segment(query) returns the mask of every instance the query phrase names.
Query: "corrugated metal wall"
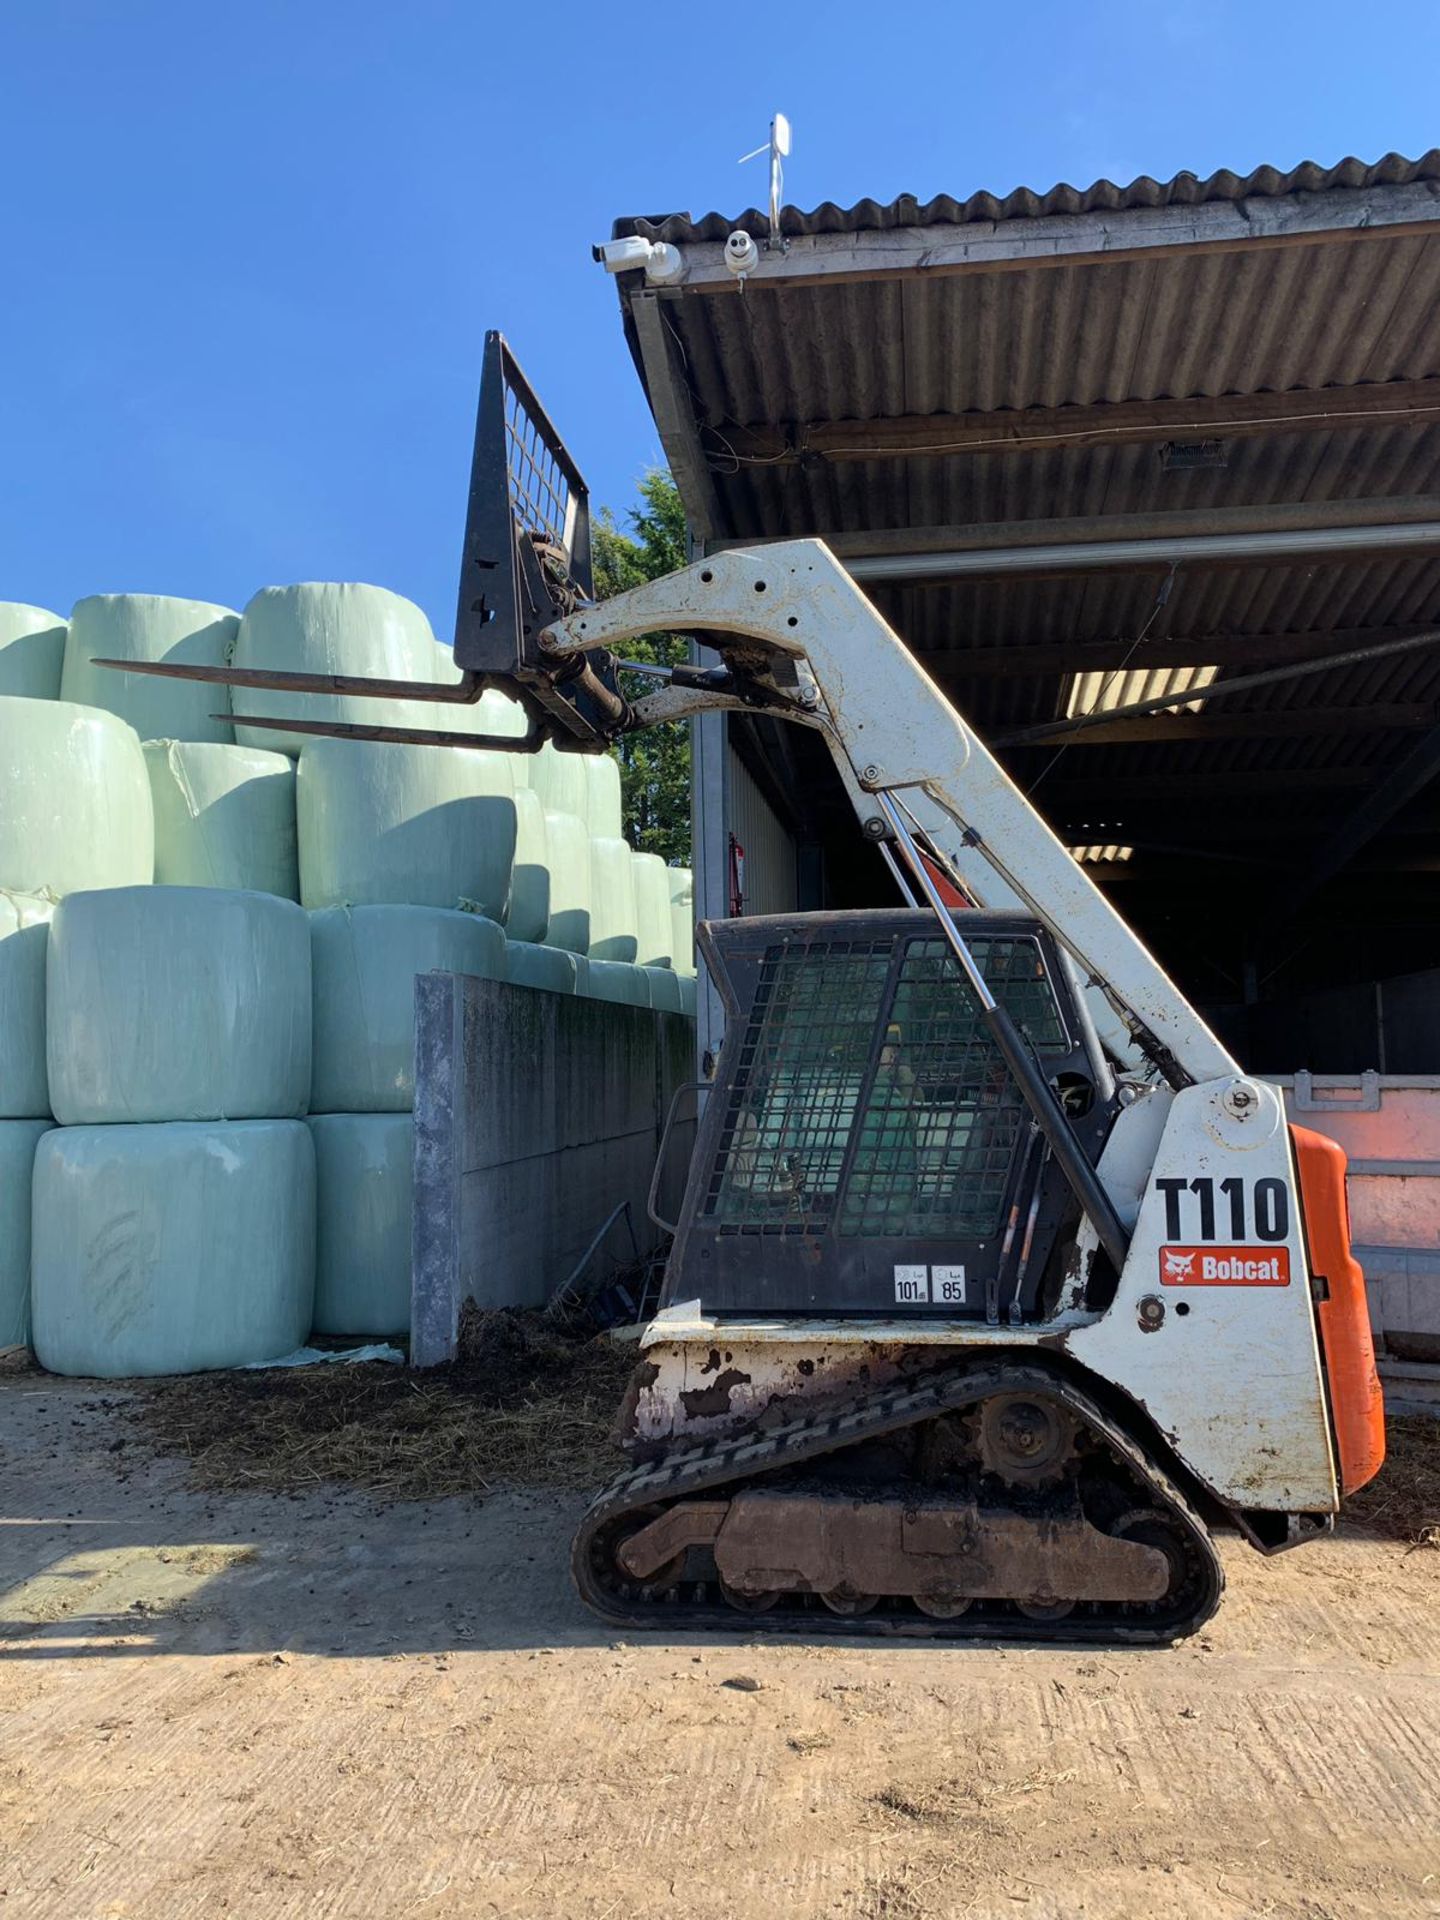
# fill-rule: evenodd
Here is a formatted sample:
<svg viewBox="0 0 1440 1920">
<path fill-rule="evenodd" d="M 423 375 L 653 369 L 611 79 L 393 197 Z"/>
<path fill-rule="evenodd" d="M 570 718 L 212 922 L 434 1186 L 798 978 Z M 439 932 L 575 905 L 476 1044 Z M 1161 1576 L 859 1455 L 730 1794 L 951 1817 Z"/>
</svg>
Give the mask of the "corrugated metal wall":
<svg viewBox="0 0 1440 1920">
<path fill-rule="evenodd" d="M 729 828 L 744 851 L 744 909 L 747 915 L 794 912 L 799 908 L 795 843 L 770 806 L 733 747 L 728 747 Z"/>
</svg>

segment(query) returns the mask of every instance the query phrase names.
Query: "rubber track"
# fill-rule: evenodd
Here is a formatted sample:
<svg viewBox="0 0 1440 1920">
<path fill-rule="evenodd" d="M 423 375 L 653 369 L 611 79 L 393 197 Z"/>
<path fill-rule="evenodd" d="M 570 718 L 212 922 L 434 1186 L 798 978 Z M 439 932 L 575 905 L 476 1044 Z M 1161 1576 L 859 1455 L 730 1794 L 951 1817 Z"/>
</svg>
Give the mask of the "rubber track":
<svg viewBox="0 0 1440 1920">
<path fill-rule="evenodd" d="M 1066 1382 L 1036 1370 L 1009 1366 L 995 1369 L 957 1368 L 928 1376 L 921 1382 L 858 1396 L 846 1407 L 803 1416 L 765 1433 L 751 1432 L 700 1447 L 685 1448 L 622 1472 L 592 1502 L 576 1532 L 571 1569 L 580 1596 L 592 1610 L 616 1627 L 756 1636 L 763 1633 L 803 1637 L 912 1637 L 958 1641 L 1022 1641 L 1054 1644 L 1163 1645 L 1195 1631 L 1215 1612 L 1225 1579 L 1208 1531 L 1181 1492 L 1098 1407 Z M 899 1603 L 867 1615 L 838 1616 L 797 1596 L 763 1613 L 748 1613 L 728 1606 L 611 1591 L 606 1576 L 619 1580 L 604 1539 L 627 1512 L 662 1506 L 720 1487 L 741 1488 L 764 1476 L 971 1405 L 996 1392 L 1033 1392 L 1071 1407 L 1145 1486 L 1151 1499 L 1180 1522 L 1192 1556 L 1185 1577 L 1195 1581 L 1197 1600 L 1187 1615 L 1147 1621 L 1144 1608 L 1091 1603 L 1059 1621 L 1047 1624 L 979 1600 L 955 1621 L 940 1621 Z"/>
</svg>

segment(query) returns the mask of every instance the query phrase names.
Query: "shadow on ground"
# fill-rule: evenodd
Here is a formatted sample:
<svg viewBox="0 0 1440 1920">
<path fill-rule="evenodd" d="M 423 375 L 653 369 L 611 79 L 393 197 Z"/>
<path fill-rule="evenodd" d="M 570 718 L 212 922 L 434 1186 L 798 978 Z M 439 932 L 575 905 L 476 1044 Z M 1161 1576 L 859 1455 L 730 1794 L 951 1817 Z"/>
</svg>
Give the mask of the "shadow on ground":
<svg viewBox="0 0 1440 1920">
<path fill-rule="evenodd" d="M 293 1494 L 204 1492 L 191 1487 L 183 1462 L 158 1459 L 135 1437 L 130 1394 L 34 1374 L 0 1378 L 0 1660 L 140 1653 L 297 1652 L 365 1657 L 407 1652 L 603 1643 L 613 1637 L 587 1615 L 569 1587 L 567 1551 L 583 1495 L 509 1492 L 390 1503 L 322 1482 Z"/>
</svg>

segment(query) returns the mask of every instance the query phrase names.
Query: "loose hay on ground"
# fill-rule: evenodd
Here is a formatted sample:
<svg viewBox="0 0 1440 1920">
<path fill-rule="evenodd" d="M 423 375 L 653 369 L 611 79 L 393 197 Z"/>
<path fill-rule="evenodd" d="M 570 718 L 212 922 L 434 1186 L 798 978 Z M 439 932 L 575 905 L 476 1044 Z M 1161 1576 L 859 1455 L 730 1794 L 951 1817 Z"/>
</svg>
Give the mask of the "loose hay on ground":
<svg viewBox="0 0 1440 1920">
<path fill-rule="evenodd" d="M 1346 1501 L 1345 1520 L 1374 1534 L 1415 1545 L 1440 1546 L 1440 1419 L 1421 1414 L 1389 1417 L 1386 1423 L 1386 1460 L 1377 1478 Z"/>
<path fill-rule="evenodd" d="M 294 1491 L 328 1481 L 356 1486 L 393 1498 L 432 1498 L 483 1492 L 498 1484 L 578 1489 L 598 1485 L 619 1463 L 610 1432 L 634 1356 L 603 1339 L 575 1338 L 535 1313 L 508 1311 L 466 1316 L 458 1359 L 451 1366 L 417 1375 L 382 1363 L 204 1375 L 149 1384 L 129 1415 L 156 1451 L 185 1454 L 196 1484 L 220 1490 Z"/>
</svg>

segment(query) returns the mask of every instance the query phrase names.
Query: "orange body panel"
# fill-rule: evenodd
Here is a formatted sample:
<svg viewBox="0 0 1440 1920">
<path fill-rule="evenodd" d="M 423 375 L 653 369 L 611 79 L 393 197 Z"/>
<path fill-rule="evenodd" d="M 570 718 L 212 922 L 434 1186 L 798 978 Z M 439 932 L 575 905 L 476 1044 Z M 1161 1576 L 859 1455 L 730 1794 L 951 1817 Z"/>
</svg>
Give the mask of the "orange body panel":
<svg viewBox="0 0 1440 1920">
<path fill-rule="evenodd" d="M 1311 1130 L 1292 1125 L 1311 1271 L 1326 1282 L 1326 1296 L 1316 1307 L 1330 1396 L 1342 1491 L 1348 1493 L 1366 1484 L 1379 1471 L 1385 1456 L 1384 1412 L 1362 1270 L 1351 1252 L 1345 1180 L 1346 1154 L 1334 1141 Z"/>
</svg>

